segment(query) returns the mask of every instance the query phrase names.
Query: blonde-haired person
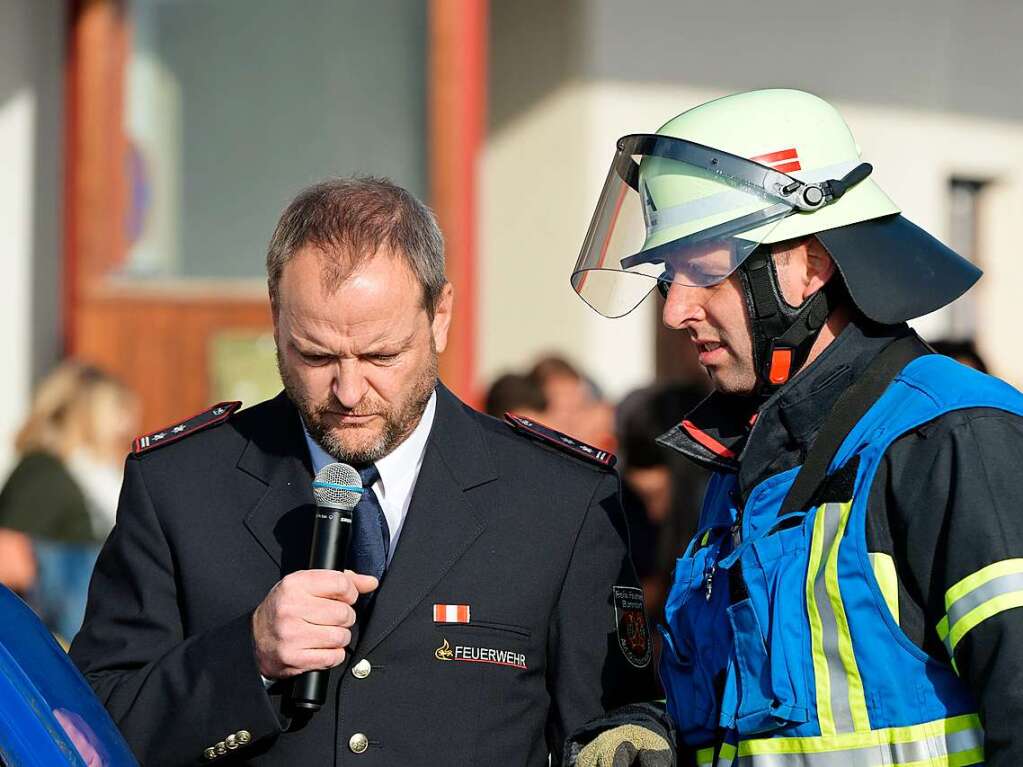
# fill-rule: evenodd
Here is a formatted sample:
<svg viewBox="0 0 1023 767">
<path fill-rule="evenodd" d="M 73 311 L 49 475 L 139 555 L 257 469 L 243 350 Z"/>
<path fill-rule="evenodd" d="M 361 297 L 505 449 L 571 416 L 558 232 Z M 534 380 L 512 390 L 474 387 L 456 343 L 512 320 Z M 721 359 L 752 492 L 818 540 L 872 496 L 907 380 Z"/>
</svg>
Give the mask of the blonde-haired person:
<svg viewBox="0 0 1023 767">
<path fill-rule="evenodd" d="M 53 630 L 69 639 L 81 624 L 88 581 L 100 545 L 113 525 L 123 461 L 137 422 L 137 400 L 121 382 L 95 367 L 75 362 L 64 362 L 42 381 L 35 394 L 29 415 L 17 435 L 15 447 L 20 459 L 0 493 L 0 580 L 27 597 Z"/>
</svg>

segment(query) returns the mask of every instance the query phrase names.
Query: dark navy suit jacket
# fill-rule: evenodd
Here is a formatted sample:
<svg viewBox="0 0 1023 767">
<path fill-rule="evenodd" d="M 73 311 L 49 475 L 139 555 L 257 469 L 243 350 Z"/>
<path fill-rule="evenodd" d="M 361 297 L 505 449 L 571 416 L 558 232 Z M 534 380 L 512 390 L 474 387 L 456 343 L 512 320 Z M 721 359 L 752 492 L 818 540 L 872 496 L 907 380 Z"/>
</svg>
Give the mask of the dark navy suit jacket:
<svg viewBox="0 0 1023 767">
<path fill-rule="evenodd" d="M 611 707 L 649 696 L 652 673 L 629 662 L 618 638 L 612 586 L 635 586 L 615 473 L 548 448 L 467 407 L 439 385 L 436 416 L 401 538 L 366 625 L 357 625 L 347 662 L 332 670 L 326 706 L 303 721 L 281 714 L 282 682 L 265 691 L 253 656 L 251 613 L 282 575 L 307 566 L 312 525 L 311 471 L 300 419 L 284 394 L 181 440 L 128 459 L 116 527 L 103 549 L 92 580 L 86 621 L 70 652 L 144 765 L 243 763 L 263 765 L 547 765 L 549 750 L 558 760 L 564 735 Z M 470 605 L 467 624 L 435 623 L 434 604 Z M 232 748 L 210 761 L 207 750 L 229 737 Z M 369 743 L 361 754 L 351 750 L 361 734 Z"/>
</svg>

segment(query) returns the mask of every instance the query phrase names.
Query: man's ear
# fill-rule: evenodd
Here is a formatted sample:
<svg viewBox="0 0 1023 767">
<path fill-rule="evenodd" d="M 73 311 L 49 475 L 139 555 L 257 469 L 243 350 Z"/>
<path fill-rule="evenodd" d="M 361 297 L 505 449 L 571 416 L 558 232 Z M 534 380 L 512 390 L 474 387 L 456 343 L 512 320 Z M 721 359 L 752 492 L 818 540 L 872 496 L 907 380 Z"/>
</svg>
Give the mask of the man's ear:
<svg viewBox="0 0 1023 767">
<path fill-rule="evenodd" d="M 835 262 L 824 247 L 816 237 L 810 236 L 805 242 L 806 255 L 805 260 L 806 265 L 804 281 L 803 300 L 807 299 L 818 291 L 833 278 L 836 269 Z"/>
<path fill-rule="evenodd" d="M 279 345 L 279 309 L 278 302 L 273 292 L 269 292 L 269 297 L 271 313 L 272 329 L 275 342 Z"/>
<path fill-rule="evenodd" d="M 431 326 L 435 348 L 438 353 L 443 352 L 447 346 L 448 334 L 452 317 L 454 287 L 449 282 L 444 285 L 436 301 L 434 314 Z"/>
</svg>

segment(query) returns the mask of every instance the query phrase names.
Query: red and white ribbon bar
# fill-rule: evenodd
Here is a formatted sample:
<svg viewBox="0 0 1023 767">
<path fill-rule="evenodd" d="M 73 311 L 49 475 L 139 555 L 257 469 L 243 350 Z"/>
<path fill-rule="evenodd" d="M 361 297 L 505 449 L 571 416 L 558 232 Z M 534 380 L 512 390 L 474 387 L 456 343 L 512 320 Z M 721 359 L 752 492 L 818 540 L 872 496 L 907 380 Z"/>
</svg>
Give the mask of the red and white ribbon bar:
<svg viewBox="0 0 1023 767">
<path fill-rule="evenodd" d="M 433 618 L 435 623 L 469 623 L 470 619 L 470 606 L 464 604 L 460 605 L 452 604 L 434 604 L 433 609 Z"/>
</svg>

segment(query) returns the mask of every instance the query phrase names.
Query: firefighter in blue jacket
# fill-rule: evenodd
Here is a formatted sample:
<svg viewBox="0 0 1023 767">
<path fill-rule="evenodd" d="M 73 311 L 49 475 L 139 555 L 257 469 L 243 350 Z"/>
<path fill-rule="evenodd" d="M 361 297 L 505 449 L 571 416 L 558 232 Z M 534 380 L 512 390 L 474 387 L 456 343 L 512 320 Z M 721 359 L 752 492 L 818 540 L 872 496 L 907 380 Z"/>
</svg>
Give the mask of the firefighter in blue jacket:
<svg viewBox="0 0 1023 767">
<path fill-rule="evenodd" d="M 934 354 L 904 323 L 951 303 L 979 279 L 980 271 L 907 220 L 874 182 L 844 121 L 828 103 L 798 90 L 764 90 L 718 99 L 676 116 L 655 134 L 622 137 L 571 281 L 591 307 L 611 318 L 629 312 L 655 285 L 663 297 L 663 322 L 691 337 L 716 391 L 659 441 L 717 472 L 706 495 L 698 532 L 678 561 L 664 617 L 661 673 L 667 704 L 626 707 L 578 732 L 566 748 L 567 765 L 670 765 L 680 763 L 766 767 L 1017 765 L 1023 750 L 1023 519 L 1023 395 L 1007 384 Z"/>
</svg>

